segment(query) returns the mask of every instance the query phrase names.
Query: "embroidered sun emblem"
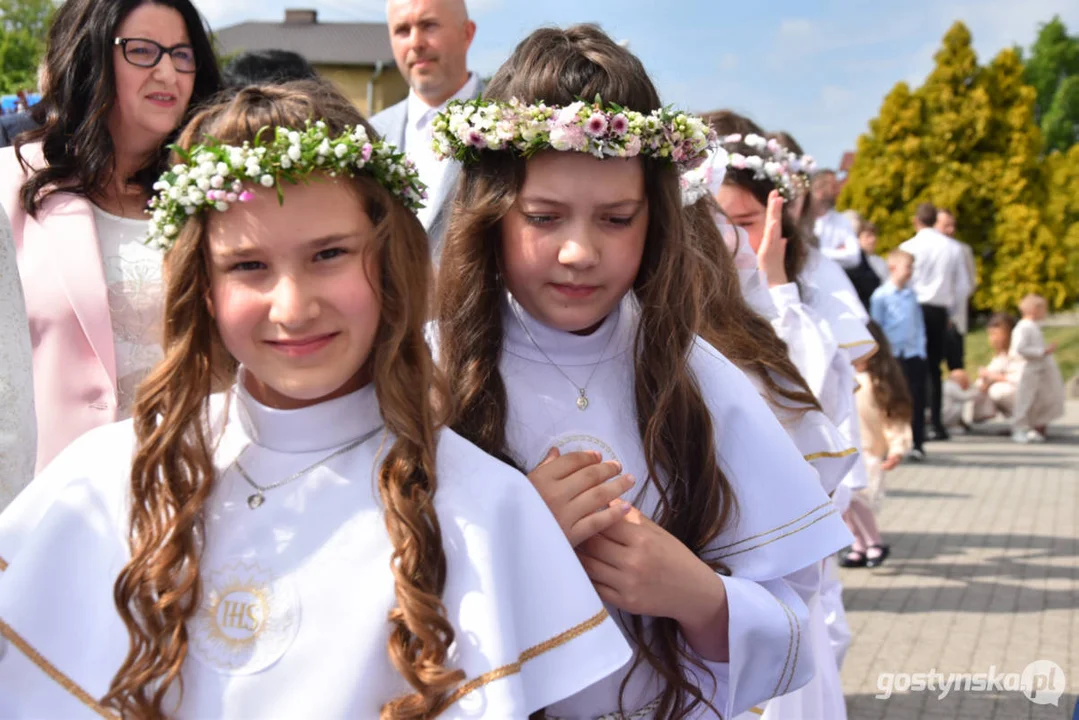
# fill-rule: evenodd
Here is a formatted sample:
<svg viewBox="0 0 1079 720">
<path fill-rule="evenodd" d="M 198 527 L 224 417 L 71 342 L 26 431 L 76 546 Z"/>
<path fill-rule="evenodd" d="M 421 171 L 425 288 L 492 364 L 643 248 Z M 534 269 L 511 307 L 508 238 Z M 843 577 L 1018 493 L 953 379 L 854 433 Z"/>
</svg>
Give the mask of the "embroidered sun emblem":
<svg viewBox="0 0 1079 720">
<path fill-rule="evenodd" d="M 298 629 L 300 608 L 297 594 L 287 578 L 275 578 L 272 573 L 254 564 L 240 562 L 206 574 L 203 602 L 192 623 L 192 651 L 195 657 L 218 672 L 229 674 L 253 674 L 265 669 L 282 657 L 294 638 Z"/>
</svg>

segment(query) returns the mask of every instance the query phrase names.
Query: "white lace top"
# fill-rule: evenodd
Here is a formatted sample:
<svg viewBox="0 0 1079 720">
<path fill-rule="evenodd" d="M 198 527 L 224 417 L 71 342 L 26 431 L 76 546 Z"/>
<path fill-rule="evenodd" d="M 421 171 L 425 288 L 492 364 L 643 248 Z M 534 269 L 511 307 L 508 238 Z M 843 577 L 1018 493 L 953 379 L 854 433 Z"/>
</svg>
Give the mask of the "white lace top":
<svg viewBox="0 0 1079 720">
<path fill-rule="evenodd" d="M 144 245 L 148 221 L 119 217 L 92 205 L 104 267 L 115 348 L 118 394 L 118 419 L 129 417 L 138 385 L 163 355 L 161 347 L 163 306 L 162 252 Z"/>
<path fill-rule="evenodd" d="M 33 477 L 36 453 L 36 423 L 33 392 L 31 340 L 22 289 L 16 261 L 16 253 L 10 224 L 5 212 L 0 207 L 0 511 L 4 508 Z"/>
</svg>

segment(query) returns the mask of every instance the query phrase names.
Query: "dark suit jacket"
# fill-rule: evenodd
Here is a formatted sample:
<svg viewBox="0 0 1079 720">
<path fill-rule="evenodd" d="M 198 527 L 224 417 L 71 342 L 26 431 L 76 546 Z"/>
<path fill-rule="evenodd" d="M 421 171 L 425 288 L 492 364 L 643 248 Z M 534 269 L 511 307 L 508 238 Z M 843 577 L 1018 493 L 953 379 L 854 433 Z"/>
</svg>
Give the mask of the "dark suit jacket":
<svg viewBox="0 0 1079 720">
<path fill-rule="evenodd" d="M 451 165 L 447 172 L 438 197 L 430 197 L 427 202 L 433 203 L 437 210 L 426 230 L 430 241 L 432 258 L 437 266 L 444 236 L 448 227 L 460 169 L 460 163 L 447 160 Z M 405 142 L 408 102 L 407 98 L 372 117 L 370 121 L 375 130 L 387 141 L 408 152 Z M 483 80 L 479 81 L 475 97 L 482 95 L 484 88 Z"/>
<path fill-rule="evenodd" d="M 8 115 L 0 116 L 0 147 L 7 147 L 12 145 L 17 135 L 37 128 L 38 124 L 33 120 L 27 111 Z"/>
</svg>

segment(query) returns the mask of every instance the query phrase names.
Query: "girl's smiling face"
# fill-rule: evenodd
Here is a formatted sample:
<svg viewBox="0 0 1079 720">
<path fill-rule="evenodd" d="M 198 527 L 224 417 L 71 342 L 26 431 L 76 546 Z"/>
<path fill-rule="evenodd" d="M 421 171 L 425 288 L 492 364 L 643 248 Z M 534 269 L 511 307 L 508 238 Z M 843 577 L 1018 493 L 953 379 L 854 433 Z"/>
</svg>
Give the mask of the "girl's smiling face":
<svg viewBox="0 0 1079 720">
<path fill-rule="evenodd" d="M 286 187 L 284 204 L 279 204 L 275 190 L 258 187 L 251 202 L 236 205 L 227 212 L 211 214 L 207 231 L 211 278 L 210 306 L 226 349 L 245 367 L 244 384 L 255 399 L 273 408 L 296 408 L 314 404 L 355 391 L 369 382 L 368 361 L 380 322 L 381 306 L 375 256 L 369 249 L 375 230 L 351 181 L 312 176 L 310 182 Z"/>
</svg>

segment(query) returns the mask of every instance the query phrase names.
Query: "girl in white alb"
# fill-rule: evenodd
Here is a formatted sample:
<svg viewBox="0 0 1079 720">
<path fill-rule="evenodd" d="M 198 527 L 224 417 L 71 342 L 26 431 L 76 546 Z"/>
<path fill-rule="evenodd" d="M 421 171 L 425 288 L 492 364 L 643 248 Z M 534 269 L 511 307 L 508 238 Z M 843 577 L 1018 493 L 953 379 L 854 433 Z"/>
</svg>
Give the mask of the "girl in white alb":
<svg viewBox="0 0 1079 720">
<path fill-rule="evenodd" d="M 857 315 L 850 305 L 861 307 L 843 272 L 808 243 L 785 205 L 787 200 L 796 200 L 807 186 L 807 173 L 812 170 L 812 158 L 793 154 L 774 139 L 766 140 L 764 131 L 751 120 L 723 111 L 712 122 L 723 139 L 713 162 L 726 168 L 716 198 L 733 224 L 745 230 L 778 313 L 771 323 L 780 337 L 786 342 L 791 358 L 811 388 L 826 415 L 839 429 L 856 453 L 862 449 L 854 397 L 856 385 L 853 361 L 875 351 L 875 345 L 864 324 L 864 309 Z M 768 705 L 767 713 L 773 717 L 822 714 L 841 719 L 845 714 L 837 673 L 820 674 L 806 689 Z M 837 668 L 841 666 L 850 640 L 834 556 L 824 560 L 819 608 Z M 848 509 L 852 494 L 868 485 L 864 464 L 856 461 L 832 493 L 833 504 L 843 513 Z M 838 285 L 836 273 L 847 285 Z"/>
<path fill-rule="evenodd" d="M 349 101 L 324 84 L 248 88 L 197 115 L 182 136 L 174 167 L 156 186 L 149 242 L 167 248 L 165 360 L 140 388 L 133 420 L 93 430 L 66 449 L 0 519 L 0 718 L 147 717 L 520 718 L 584 689 L 627 663 L 632 653 L 528 479 L 437 424 L 438 381 L 422 330 L 426 311 L 427 239 L 413 213 L 423 190 L 410 163 L 369 133 Z"/>
<path fill-rule="evenodd" d="M 696 334 L 707 299 L 681 208 L 677 167 L 700 160 L 711 138 L 702 120 L 664 109 L 640 61 L 592 25 L 534 31 L 495 75 L 482 100 L 452 106 L 435 121 L 435 141 L 443 154 L 466 161 L 440 268 L 438 341 L 441 363 L 451 380 L 452 427 L 485 449 L 524 468 L 569 538 L 589 575 L 636 648 L 634 664 L 546 710 L 547 718 L 728 717 L 805 683 L 814 672 L 806 634 L 805 589 L 784 579 L 841 547 L 849 537 L 817 479 L 751 383 L 734 364 Z"/>
<path fill-rule="evenodd" d="M 745 229 L 731 225 L 718 211 L 714 197 L 721 191 L 730 158 L 722 151 L 712 153 L 703 166 L 683 175 L 683 202 L 690 205 L 686 213 L 703 255 L 714 262 L 697 263 L 704 271 L 712 267 L 714 277 L 707 278 L 707 286 L 715 288 L 705 321 L 714 329 L 704 336 L 744 370 L 755 384 L 804 457 L 817 471 L 823 491 L 832 495 L 860 456 L 845 436 L 831 423 L 788 353 L 788 348 L 765 318 L 778 319 L 778 314 L 771 300 L 765 273 L 759 270 L 759 265 L 771 271 L 772 279 L 785 273 L 780 258 L 787 252 L 774 229 L 781 223 L 776 202 L 771 204 L 765 218 L 763 237 L 755 238 L 761 254 L 759 259 Z M 846 712 L 839 673 L 829 641 L 826 619 L 819 591 L 822 567 L 820 562 L 787 577 L 787 582 L 814 587 L 808 596 L 810 644 L 816 659 L 816 674 L 806 686 L 763 704 L 740 716 L 744 720 L 760 715 L 773 718 L 802 717 L 842 718 Z M 802 316 L 811 317 L 814 311 L 806 309 Z M 737 272 L 738 284 L 730 280 Z"/>
</svg>

